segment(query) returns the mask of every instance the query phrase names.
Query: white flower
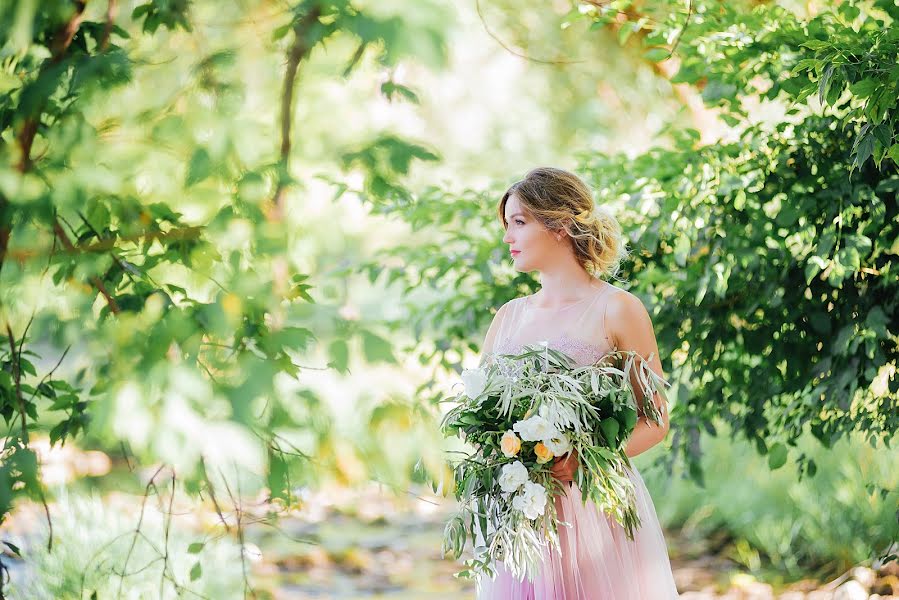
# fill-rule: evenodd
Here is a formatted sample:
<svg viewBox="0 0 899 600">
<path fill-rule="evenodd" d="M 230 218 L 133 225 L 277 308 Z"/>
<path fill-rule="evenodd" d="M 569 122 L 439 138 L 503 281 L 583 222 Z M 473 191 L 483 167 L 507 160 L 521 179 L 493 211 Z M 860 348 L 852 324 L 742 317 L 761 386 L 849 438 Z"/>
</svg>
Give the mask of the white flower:
<svg viewBox="0 0 899 600">
<path fill-rule="evenodd" d="M 528 481 L 524 485 L 524 489 L 513 498 L 513 508 L 514 508 L 524 513 L 525 517 L 532 520 L 544 514 L 547 497 L 545 488 L 540 484 Z"/>
<path fill-rule="evenodd" d="M 487 379 L 487 374 L 485 370 L 481 369 L 464 369 L 461 375 L 461 378 L 465 388 L 465 393 L 468 398 L 473 400 L 480 396 L 486 387 Z"/>
<path fill-rule="evenodd" d="M 549 401 L 551 402 L 541 404 L 539 409 L 538 414 L 547 420 L 554 427 L 559 430 L 574 428 L 576 430 L 580 429 L 580 424 L 578 416 L 571 406 L 563 403 Z"/>
<path fill-rule="evenodd" d="M 517 490 L 523 485 L 529 482 L 527 469 L 521 461 L 516 461 L 512 463 L 504 465 L 498 481 L 501 488 L 504 492 L 513 492 Z"/>
<path fill-rule="evenodd" d="M 547 420 L 543 416 L 536 415 L 518 422 L 513 425 L 513 430 L 519 434 L 522 440 L 530 442 L 553 438 L 560 434 L 557 429 Z"/>
<path fill-rule="evenodd" d="M 554 456 L 558 457 L 563 455 L 571 450 L 571 444 L 567 435 L 563 433 L 559 433 L 556 437 L 549 439 L 542 440 L 544 445 L 552 452 Z"/>
</svg>

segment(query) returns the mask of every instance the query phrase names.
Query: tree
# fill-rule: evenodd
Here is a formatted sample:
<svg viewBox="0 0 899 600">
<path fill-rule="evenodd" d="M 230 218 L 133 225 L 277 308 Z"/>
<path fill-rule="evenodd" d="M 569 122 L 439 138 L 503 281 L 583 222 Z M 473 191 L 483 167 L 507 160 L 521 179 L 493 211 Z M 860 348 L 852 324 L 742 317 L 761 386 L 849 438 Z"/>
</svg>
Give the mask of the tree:
<svg viewBox="0 0 899 600">
<path fill-rule="evenodd" d="M 145 461 L 169 464 L 191 491 L 211 491 L 241 469 L 273 498 L 291 503 L 294 486 L 323 472 L 340 470 L 330 450 L 332 431 L 321 399 L 297 381 L 315 344 L 326 344 L 331 356 L 326 368 L 348 370 L 347 342 L 354 338 L 379 347 L 369 358 L 389 361 L 390 347 L 367 326 L 351 323 L 326 307 L 314 307 L 315 278 L 296 259 L 297 229 L 288 214 L 307 182 L 291 160 L 303 128 L 295 125 L 302 69 L 330 44 L 340 46 L 343 69 L 327 76 L 339 82 L 366 62 L 384 68 L 413 53 L 439 64 L 445 53 L 436 9 L 424 5 L 413 27 L 397 14 L 361 10 L 351 1 L 306 0 L 285 8 L 260 1 L 245 8 L 175 0 L 148 0 L 121 19 L 112 0 L 105 11 L 92 13 L 86 2 L 42 3 L 0 2 L 0 45 L 3 49 L 0 110 L 0 267 L 3 326 L 0 378 L 0 413 L 11 428 L 0 453 L 0 523 L 18 497 L 45 498 L 38 463 L 28 438 L 35 428 L 48 428 L 52 443 L 63 444 L 86 432 Z M 273 95 L 253 88 L 243 75 L 260 66 L 278 73 L 282 84 Z M 252 122 L 254 94 L 277 108 L 278 122 Z M 382 93 L 415 94 L 389 80 Z M 53 356 L 56 366 L 41 374 L 40 355 Z M 414 145 L 394 136 L 390 144 L 401 151 Z M 265 132 L 258 139 L 246 134 L 256 128 Z M 260 40 L 256 20 L 266 23 Z"/>
<path fill-rule="evenodd" d="M 670 83 L 691 85 L 736 133 L 736 141 L 702 145 L 697 130 L 670 128 L 671 142 L 635 157 L 581 151 L 581 168 L 597 192 L 598 202 L 616 207 L 635 251 L 624 272 L 628 288 L 643 299 L 653 316 L 666 369 L 678 381 L 671 456 L 682 456 L 698 479 L 701 433 L 715 434 L 718 418 L 755 443 L 774 469 L 784 464 L 802 431 L 808 430 L 826 446 L 854 431 L 862 433 L 871 444 L 888 443 L 897 431 L 897 286 L 896 282 L 897 100 L 899 36 L 892 24 L 899 14 L 893 2 L 842 3 L 811 16 L 798 15 L 776 5 L 699 2 L 653 6 L 654 19 L 632 11 L 629 3 L 585 3 L 571 18 L 594 20 L 601 35 L 609 28 L 638 32 L 648 60 L 662 61 L 674 55 L 680 64 Z M 491 316 L 486 309 L 537 288 L 534 279 L 504 266 L 499 224 L 494 213 L 498 189 L 457 194 L 452 201 L 438 189 L 428 189 L 400 213 L 416 230 L 441 231 L 422 245 L 400 244 L 389 254 L 404 261 L 393 269 L 368 268 L 373 277 L 388 270 L 387 281 L 399 281 L 410 295 L 414 326 L 433 340 L 419 354 L 438 369 L 460 370 L 463 353 L 476 350 Z M 749 111 L 752 101 L 766 100 L 784 107 L 785 116 L 768 126 Z M 815 472 L 813 459 L 795 456 L 804 472 Z M 421 284 L 429 284 L 435 292 L 422 304 Z M 426 383 L 421 393 L 436 395 Z"/>
</svg>

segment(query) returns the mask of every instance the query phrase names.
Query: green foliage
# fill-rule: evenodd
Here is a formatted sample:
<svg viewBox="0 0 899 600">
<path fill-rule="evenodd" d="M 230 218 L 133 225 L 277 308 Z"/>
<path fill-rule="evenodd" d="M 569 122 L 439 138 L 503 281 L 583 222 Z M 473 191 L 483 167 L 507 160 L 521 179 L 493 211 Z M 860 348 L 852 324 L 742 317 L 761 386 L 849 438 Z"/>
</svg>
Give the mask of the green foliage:
<svg viewBox="0 0 899 600">
<path fill-rule="evenodd" d="M 192 27 L 188 18 L 188 10 L 189 4 L 188 0 L 155 0 L 136 6 L 132 12 L 131 18 L 137 21 L 143 18 L 142 31 L 154 34 L 161 25 L 172 30 L 179 27 L 187 31 L 191 31 Z"/>
<path fill-rule="evenodd" d="M 32 385 L 28 382 L 37 375 L 35 366 L 27 357 L 34 359 L 37 355 L 24 347 L 26 341 L 13 339 L 3 335 L 0 339 L 0 412 L 9 431 L 0 450 L 0 515 L 5 515 L 11 508 L 16 498 L 22 496 L 36 501 L 42 498 L 37 455 L 28 445 L 30 432 L 38 418 L 39 406 L 43 413 L 44 421 L 53 423 L 49 432 L 51 443 L 62 442 L 84 430 L 88 422 L 86 394 L 63 379 L 53 378 L 52 371 Z M 83 372 L 76 377 L 76 381 L 83 377 Z"/>
<path fill-rule="evenodd" d="M 896 326 L 885 316 L 896 312 L 895 254 L 896 174 L 882 174 L 870 163 L 853 179 L 845 139 L 834 130 L 833 118 L 810 117 L 800 126 L 782 124 L 772 132 L 750 127 L 738 142 L 694 149 L 686 136 L 675 150 L 655 149 L 640 158 L 590 156 L 586 164 L 603 199 L 627 198 L 647 211 L 631 223 L 639 248 L 632 267 L 637 276 L 636 289 L 642 296 L 659 299 L 653 316 L 661 346 L 680 350 L 671 357 L 687 390 L 673 416 L 683 424 L 684 439 L 675 434 L 675 443 L 695 435 L 718 416 L 755 442 L 762 453 L 775 441 L 791 444 L 807 426 L 826 447 L 851 430 L 888 439 L 896 432 Z"/>
<path fill-rule="evenodd" d="M 356 358 L 396 365 L 404 356 L 390 342 L 397 331 L 414 334 L 416 359 L 434 370 L 417 391 L 417 397 L 437 401 L 442 371 L 460 370 L 465 354 L 477 350 L 494 308 L 537 287 L 535 279 L 508 266 L 494 207 L 506 181 L 479 193 L 431 186 L 414 193 L 401 183 L 419 161 L 438 161 L 441 153 L 388 131 L 343 138 L 344 114 L 302 101 L 320 90 L 351 84 L 353 74 L 370 66 L 388 70 L 410 55 L 434 68 L 445 64 L 448 9 L 425 2 L 408 11 L 391 3 L 307 0 L 289 5 L 142 0 L 109 23 L 102 7 L 78 2 L 0 2 L 0 386 L 0 413 L 9 429 L 0 458 L 0 522 L 18 497 L 40 500 L 45 492 L 27 435 L 42 428 L 59 444 L 87 432 L 102 444 L 132 449 L 140 461 L 171 461 L 190 488 L 201 489 L 209 472 L 236 464 L 256 472 L 255 483 L 289 504 L 294 488 L 329 470 L 350 481 L 357 449 L 336 437 L 327 405 L 301 379 L 318 351 L 339 374 L 351 373 Z M 768 3 L 656 3 L 642 15 L 626 0 L 577 13 L 601 39 L 633 46 L 657 69 L 672 51 L 679 67 L 671 82 L 690 86 L 737 131 L 737 141 L 697 148 L 698 131 L 670 129 L 671 143 L 638 156 L 584 155 L 581 161 L 604 203 L 615 203 L 636 248 L 630 288 L 651 307 L 666 370 L 678 380 L 671 442 L 700 476 L 699 437 L 721 419 L 750 440 L 780 474 L 795 460 L 803 473 L 814 473 L 819 457 L 797 441 L 808 430 L 828 448 L 855 430 L 870 443 L 896 433 L 896 325 L 897 47 L 895 2 L 844 2 L 803 16 Z M 375 213 L 399 216 L 409 233 L 366 264 L 334 267 L 310 257 L 304 200 L 324 181 L 338 197 L 351 190 L 341 170 L 362 174 L 361 196 Z M 353 440 L 364 459 L 381 464 L 385 479 L 410 472 L 406 456 L 427 443 L 425 409 L 397 402 L 367 413 L 375 439 Z M 411 311 L 383 326 L 343 317 L 323 300 L 336 278 L 361 273 L 403 295 Z M 419 99 L 391 73 L 364 89 L 395 101 Z M 785 107 L 786 115 L 773 125 L 751 121 L 749 105 L 759 100 Z M 555 87 L 575 84 L 569 69 L 555 69 Z M 596 81 L 577 81 L 593 99 Z M 298 70 L 295 85 L 286 85 L 291 64 Z M 399 439 L 403 453 L 381 447 Z"/>
<path fill-rule="evenodd" d="M 416 350 L 420 364 L 434 367 L 434 376 L 426 379 L 418 391 L 419 397 L 435 402 L 444 394 L 439 388 L 437 372 L 449 370 L 461 373 L 463 352 L 476 351 L 482 339 L 477 332 L 484 332 L 492 316 L 485 307 L 498 307 L 516 296 L 536 290 L 536 283 L 530 275 L 514 274 L 510 266 L 501 264 L 507 252 L 499 243 L 498 225 L 494 221 L 493 194 L 468 190 L 456 192 L 429 186 L 414 197 L 413 202 L 403 208 L 400 214 L 411 230 L 410 236 L 389 246 L 360 268 L 372 281 L 395 287 L 406 300 L 409 315 L 390 323 L 392 329 L 412 330 L 415 339 L 422 341 Z"/>
<path fill-rule="evenodd" d="M 682 31 L 677 50 L 679 69 L 672 82 L 699 85 L 707 105 L 720 107 L 728 123 L 746 122 L 748 111 L 743 101 L 750 96 L 783 101 L 789 106 L 801 108 L 806 100 L 815 99 L 825 113 L 833 116 L 841 132 L 849 135 L 852 142 L 850 172 L 861 169 L 870 158 L 879 166 L 894 169 L 899 162 L 899 117 L 896 110 L 899 105 L 899 33 L 893 25 L 899 14 L 899 9 L 892 0 L 877 0 L 873 2 L 843 2 L 824 7 L 811 18 L 802 18 L 786 8 L 773 4 L 760 4 L 749 9 L 738 3 L 718 4 L 699 0 L 689 3 L 696 16 L 685 25 L 687 18 L 683 5 L 672 4 L 668 19 L 649 33 L 647 44 L 667 44 Z M 881 165 L 888 156 L 888 165 Z"/>
<path fill-rule="evenodd" d="M 326 44 L 359 49 L 346 59 L 345 77 L 326 76 L 338 86 L 359 65 L 390 67 L 411 55 L 437 67 L 446 59 L 444 11 L 426 3 L 413 17 L 382 7 L 365 11 L 349 1 L 306 0 L 272 13 L 269 2 L 236 5 L 178 0 L 140 2 L 117 22 L 81 3 L 0 3 L 0 304 L 3 344 L 0 348 L 0 412 L 12 433 L 4 438 L 0 471 L 0 523 L 17 497 L 44 498 L 36 458 L 27 445 L 28 431 L 47 427 L 52 443 L 65 443 L 88 430 L 95 440 L 114 448 L 127 448 L 140 461 L 169 463 L 191 489 L 197 490 L 223 469 L 251 471 L 253 485 L 290 504 L 294 488 L 340 467 L 327 460 L 334 443 L 328 409 L 300 378 L 309 358 L 326 348 L 333 369 L 349 371 L 351 341 L 360 343 L 364 361 L 396 362 L 395 350 L 376 326 L 349 321 L 318 301 L 325 275 L 311 272 L 297 213 L 289 214 L 309 181 L 291 168 L 292 120 L 303 85 L 295 83 L 301 67 L 316 70 Z M 409 194 L 398 181 L 416 159 L 434 160 L 432 152 L 385 131 L 345 166 L 385 150 L 387 168 L 379 182 L 401 196 Z M 251 81 L 262 63 L 279 73 L 270 85 L 257 89 Z M 249 116 L 264 112 L 283 115 L 281 122 L 261 123 Z M 414 98 L 413 91 L 397 84 L 382 93 Z M 260 39 L 255 23 L 262 12 L 270 31 Z M 208 570 L 197 563 L 192 581 Z M 342 165 L 333 157 L 327 167 L 338 171 Z M 310 454 L 326 457 L 314 466 Z"/>
<path fill-rule="evenodd" d="M 806 428 L 827 447 L 852 431 L 862 432 L 870 443 L 896 435 L 897 421 L 897 323 L 887 315 L 897 314 L 896 265 L 898 163 L 883 159 L 896 132 L 896 68 L 899 46 L 887 12 L 896 13 L 893 4 L 877 3 L 847 21 L 846 7 L 805 21 L 777 6 L 759 6 L 746 13 L 735 7 L 695 8 L 704 19 L 685 31 L 678 50 L 682 69 L 674 81 L 699 82 L 687 74 L 692 68 L 703 77 L 703 99 L 742 124 L 748 119 L 743 99 L 758 95 L 789 107 L 788 118 L 772 126 L 743 124 L 738 141 L 698 147 L 689 131 L 675 137 L 674 148 L 655 148 L 641 156 L 586 156 L 583 164 L 604 203 L 625 200 L 638 249 L 633 264 L 638 294 L 657 301 L 654 317 L 661 346 L 677 350 L 671 361 L 686 389 L 673 417 L 682 424 L 673 441 L 693 461 L 699 431 L 720 417 L 753 442 L 763 454 L 771 447 L 770 467 L 781 467 L 791 451 L 805 470 L 815 470 L 814 462 L 794 446 Z M 872 147 L 875 161 L 859 147 L 877 127 L 890 132 Z M 818 116 L 807 103 L 813 88 L 830 110 Z M 671 37 L 672 29 L 660 28 L 647 41 Z M 873 88 L 856 84 L 875 73 Z"/>
<path fill-rule="evenodd" d="M 672 372 L 679 388 L 672 416 L 671 457 L 682 457 L 700 480 L 700 434 L 716 435 L 714 424 L 720 418 L 768 457 L 771 469 L 796 460 L 805 474 L 815 472 L 815 460 L 796 445 L 805 430 L 827 447 L 855 431 L 872 443 L 893 439 L 899 426 L 899 394 L 896 254 L 899 172 L 889 153 L 896 139 L 897 69 L 899 58 L 892 1 L 861 5 L 849 2 L 805 19 L 777 6 L 691 2 L 689 26 L 682 3 L 654 7 L 655 19 L 626 10 L 628 5 L 577 12 L 583 18 L 596 18 L 598 32 L 610 26 L 641 33 L 645 46 L 670 48 L 677 39 L 676 57 L 681 67 L 671 83 L 692 84 L 736 131 L 737 141 L 698 146 L 699 131 L 670 129 L 671 143 L 636 156 L 582 153 L 581 168 L 597 192 L 599 204 L 614 205 L 635 251 L 624 271 L 626 286 L 650 307 L 666 372 Z M 416 334 L 434 341 L 419 352 L 422 363 L 460 372 L 463 353 L 476 349 L 492 316 L 484 307 L 496 307 L 537 287 L 531 275 L 517 274 L 501 263 L 506 255 L 494 209 L 503 186 L 488 193 L 465 192 L 452 197 L 438 189 L 427 189 L 401 212 L 412 229 L 430 234 L 398 244 L 383 261 L 396 267 L 368 266 L 370 276 L 398 282 L 408 299 Z M 769 101 L 785 107 L 785 117 L 771 124 L 751 121 L 746 99 Z"/>
<path fill-rule="evenodd" d="M 709 540 L 724 546 L 723 553 L 754 574 L 789 580 L 805 578 L 812 574 L 825 580 L 837 576 L 853 566 L 876 558 L 899 538 L 899 524 L 896 519 L 898 480 L 894 466 L 899 457 L 897 449 L 873 448 L 857 434 L 836 442 L 832 449 L 825 449 L 809 435 L 803 436 L 796 445 L 820 465 L 816 477 L 800 477 L 799 465 L 792 464 L 770 473 L 764 457 L 757 456 L 747 442 L 730 438 L 727 426 L 719 423 L 721 435 L 707 442 L 702 461 L 707 483 L 701 487 L 686 477 L 682 469 L 676 469 L 674 478 L 664 469 L 650 466 L 653 456 L 638 457 L 637 461 L 652 496 L 661 521 L 666 528 L 678 529 L 684 539 Z"/>
<path fill-rule="evenodd" d="M 369 143 L 361 149 L 345 154 L 342 158 L 344 168 L 360 168 L 365 174 L 364 198 L 382 212 L 390 211 L 407 206 L 413 202 L 413 194 L 397 182 L 399 177 L 407 174 L 413 159 L 428 161 L 438 160 L 438 156 L 422 146 L 410 143 L 389 134 Z"/>
</svg>

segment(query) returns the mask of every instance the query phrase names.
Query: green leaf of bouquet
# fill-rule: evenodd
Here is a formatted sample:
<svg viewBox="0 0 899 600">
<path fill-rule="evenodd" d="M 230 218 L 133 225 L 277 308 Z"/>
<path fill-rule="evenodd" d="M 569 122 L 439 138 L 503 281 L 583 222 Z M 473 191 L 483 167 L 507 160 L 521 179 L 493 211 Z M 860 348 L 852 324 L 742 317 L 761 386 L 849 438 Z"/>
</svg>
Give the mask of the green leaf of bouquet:
<svg viewBox="0 0 899 600">
<path fill-rule="evenodd" d="M 600 426 L 603 433 L 609 445 L 616 447 L 618 443 L 618 438 L 617 438 L 620 428 L 618 421 L 613 418 L 608 418 L 601 421 Z"/>
<path fill-rule="evenodd" d="M 624 419 L 623 424 L 626 431 L 631 431 L 636 425 L 638 418 L 637 411 L 631 408 L 629 408 L 624 411 L 623 415 Z"/>
<path fill-rule="evenodd" d="M 8 541 L 4 541 L 3 543 L 16 555 L 20 556 L 21 558 L 21 553 L 20 548 L 16 545 Z"/>
<path fill-rule="evenodd" d="M 484 421 L 475 415 L 470 413 L 466 413 L 459 417 L 459 421 L 464 424 L 474 426 L 480 425 L 484 423 Z"/>
</svg>

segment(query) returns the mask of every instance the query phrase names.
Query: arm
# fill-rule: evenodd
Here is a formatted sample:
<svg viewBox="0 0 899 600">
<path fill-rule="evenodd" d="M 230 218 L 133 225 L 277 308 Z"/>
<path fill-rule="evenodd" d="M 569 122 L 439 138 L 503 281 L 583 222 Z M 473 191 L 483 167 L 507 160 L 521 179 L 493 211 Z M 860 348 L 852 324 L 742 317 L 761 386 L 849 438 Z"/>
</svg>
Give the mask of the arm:
<svg viewBox="0 0 899 600">
<path fill-rule="evenodd" d="M 619 351 L 633 351 L 645 358 L 652 352 L 653 357 L 649 364 L 650 368 L 664 378 L 655 337 L 650 317 L 640 299 L 627 291 L 614 293 L 608 301 L 606 312 L 607 335 Z M 641 415 L 625 447 L 626 456 L 633 457 L 642 453 L 662 441 L 667 434 L 669 426 L 667 405 L 657 393 L 653 399 L 660 409 L 663 423 L 661 427 Z M 576 452 L 572 452 L 565 456 L 556 458 L 551 471 L 555 478 L 563 482 L 572 481 L 578 466 Z M 631 374 L 631 383 L 637 395 L 638 405 L 642 404 L 643 394 L 636 376 Z"/>
<path fill-rule="evenodd" d="M 479 366 L 483 366 L 488 357 L 493 351 L 497 335 L 506 312 L 508 303 L 502 305 L 495 315 L 489 327 L 483 344 L 481 350 L 481 354 Z"/>
<path fill-rule="evenodd" d="M 633 351 L 645 358 L 653 354 L 648 366 L 659 375 L 665 377 L 658 354 L 658 348 L 650 317 L 641 301 L 634 295 L 626 291 L 622 293 L 616 293 L 609 299 L 607 318 L 609 335 L 619 351 Z M 657 392 L 652 400 L 660 410 L 662 417 L 662 426 L 657 425 L 641 414 L 633 432 L 626 444 L 625 452 L 630 458 L 639 455 L 662 441 L 666 436 L 669 429 L 669 417 L 666 404 Z M 635 374 L 630 377 L 639 405 L 644 398 Z"/>
</svg>

